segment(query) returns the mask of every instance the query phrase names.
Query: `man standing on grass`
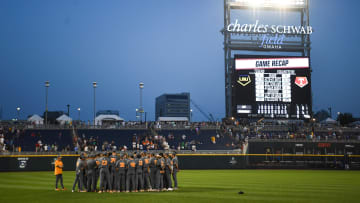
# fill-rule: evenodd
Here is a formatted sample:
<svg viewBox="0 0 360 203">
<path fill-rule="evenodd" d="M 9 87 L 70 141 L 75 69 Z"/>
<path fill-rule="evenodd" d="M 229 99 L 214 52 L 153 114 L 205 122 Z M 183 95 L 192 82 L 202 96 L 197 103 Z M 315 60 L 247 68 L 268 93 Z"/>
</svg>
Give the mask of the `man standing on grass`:
<svg viewBox="0 0 360 203">
<path fill-rule="evenodd" d="M 127 162 L 127 167 L 126 184 L 126 192 L 128 193 L 130 190 L 131 187 L 131 192 L 135 192 L 135 181 L 136 163 L 133 155 L 131 155 Z"/>
<path fill-rule="evenodd" d="M 59 155 L 56 160 L 54 166 L 55 164 L 55 169 L 54 173 L 55 171 L 56 181 L 56 186 L 55 190 L 58 191 L 59 191 L 58 186 L 58 182 L 60 179 L 60 183 L 63 191 L 64 189 L 65 191 L 65 188 L 63 184 L 63 179 L 62 174 L 63 166 L 62 157 Z"/>
<path fill-rule="evenodd" d="M 150 165 L 149 155 L 144 153 L 142 153 L 143 165 L 143 181 L 144 187 L 142 187 L 148 191 L 150 191 L 152 188 L 150 184 L 149 175 L 149 163 Z"/>
<path fill-rule="evenodd" d="M 162 169 L 161 164 L 161 156 L 157 154 L 155 155 L 156 159 L 154 161 L 155 165 L 154 174 L 154 191 L 155 191 L 159 192 L 161 188 L 161 179 L 162 177 L 160 173 L 161 169 Z"/>
<path fill-rule="evenodd" d="M 76 166 L 76 177 L 73 185 L 72 192 L 74 192 L 77 183 L 79 191 L 80 192 L 86 192 L 83 190 L 84 184 L 83 186 L 84 180 L 84 172 L 86 165 L 85 159 L 85 155 L 83 154 L 81 154 L 77 161 Z"/>
<path fill-rule="evenodd" d="M 109 161 L 108 157 L 106 157 L 107 153 L 104 153 L 100 160 L 100 186 L 99 193 L 101 193 L 106 189 L 107 183 L 109 187 L 109 192 L 112 193 L 112 184 L 111 186 L 110 181 L 109 164 L 110 164 Z"/>
<path fill-rule="evenodd" d="M 164 175 L 166 182 L 164 184 L 166 187 L 168 191 L 172 191 L 173 190 L 172 187 L 172 183 L 171 176 L 173 168 L 173 164 L 172 159 L 168 156 L 170 155 L 166 153 L 164 154 L 165 164 L 165 171 Z"/>
<path fill-rule="evenodd" d="M 150 181 L 152 190 L 156 189 L 156 173 L 157 169 L 156 168 L 157 160 L 154 153 L 153 152 L 150 156 L 149 162 L 150 161 L 149 165 L 150 173 Z"/>
<path fill-rule="evenodd" d="M 90 192 L 94 192 L 96 189 L 96 183 L 95 185 L 96 179 L 96 164 L 97 166 L 95 159 L 94 161 L 95 155 L 90 155 L 86 162 L 87 182 L 87 191 Z"/>
<path fill-rule="evenodd" d="M 172 157 L 173 171 L 172 175 L 174 183 L 174 189 L 177 190 L 178 188 L 177 176 L 177 172 L 179 172 L 178 159 L 176 155 L 176 152 L 173 152 Z"/>
<path fill-rule="evenodd" d="M 117 175 L 115 166 L 117 161 L 118 161 L 118 157 L 115 150 L 114 150 L 110 156 L 109 159 L 110 157 L 110 184 L 112 185 L 112 189 L 115 190 L 116 188 Z"/>
<path fill-rule="evenodd" d="M 118 175 L 117 173 L 116 188 L 117 192 L 123 192 L 125 191 L 125 187 L 126 167 L 126 155 L 122 155 L 118 161 L 116 163 L 116 168 Z"/>
<path fill-rule="evenodd" d="M 165 189 L 164 179 L 165 173 L 165 162 L 164 155 L 165 154 L 161 153 L 159 155 L 158 163 L 158 167 L 160 171 L 159 180 L 159 189 L 160 191 L 164 191 Z"/>
<path fill-rule="evenodd" d="M 135 191 L 138 191 L 143 192 L 143 160 L 140 154 L 137 154 L 137 159 L 135 160 L 136 164 L 136 168 L 135 183 Z"/>
<path fill-rule="evenodd" d="M 96 152 L 95 160 L 96 164 L 95 171 L 95 189 L 96 189 L 98 182 L 100 174 L 100 164 L 101 154 L 99 151 L 97 154 Z"/>
</svg>

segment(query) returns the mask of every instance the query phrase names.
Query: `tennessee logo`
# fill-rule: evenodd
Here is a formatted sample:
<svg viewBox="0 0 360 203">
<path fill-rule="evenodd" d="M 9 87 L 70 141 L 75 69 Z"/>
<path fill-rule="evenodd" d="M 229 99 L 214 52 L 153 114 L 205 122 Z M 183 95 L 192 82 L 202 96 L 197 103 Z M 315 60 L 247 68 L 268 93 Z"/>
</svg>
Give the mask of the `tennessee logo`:
<svg viewBox="0 0 360 203">
<path fill-rule="evenodd" d="M 251 79 L 249 75 L 240 75 L 237 81 L 237 83 L 238 83 L 243 86 L 244 86 L 248 85 L 251 81 Z"/>
<path fill-rule="evenodd" d="M 297 85 L 301 88 L 302 88 L 308 84 L 308 82 L 307 77 L 296 77 L 295 80 L 295 84 Z"/>
</svg>

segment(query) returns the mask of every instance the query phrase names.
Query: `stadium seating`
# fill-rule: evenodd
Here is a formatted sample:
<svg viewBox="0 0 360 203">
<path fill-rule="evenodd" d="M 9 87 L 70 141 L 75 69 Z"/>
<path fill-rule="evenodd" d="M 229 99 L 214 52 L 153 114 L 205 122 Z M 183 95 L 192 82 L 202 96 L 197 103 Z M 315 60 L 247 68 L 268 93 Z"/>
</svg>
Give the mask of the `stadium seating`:
<svg viewBox="0 0 360 203">
<path fill-rule="evenodd" d="M 222 135 L 220 138 L 216 130 L 201 130 L 197 131 L 188 129 L 189 130 L 156 130 L 157 135 L 164 137 L 168 143 L 170 147 L 175 149 L 179 146 L 185 146 L 187 147 L 182 149 L 192 149 L 191 146 L 196 145 L 196 150 L 217 150 L 234 149 L 231 147 L 232 141 L 231 137 Z M 44 130 L 34 129 L 27 129 L 22 133 L 17 144 L 21 146 L 23 151 L 35 151 L 35 145 L 40 139 L 43 145 L 47 144 L 48 145 L 57 144 L 60 151 L 61 150 L 70 145 L 70 150 L 74 150 L 73 133 L 72 129 L 48 129 Z M 126 145 L 130 150 L 131 148 L 134 137 L 138 137 L 142 141 L 147 136 L 153 136 L 149 130 L 120 129 L 80 129 L 82 130 L 77 130 L 75 134 L 82 139 L 88 139 L 92 137 L 96 139 L 98 144 L 97 145 L 98 149 L 101 149 L 102 143 L 106 142 L 110 143 L 114 141 L 117 147 Z M 216 143 L 211 143 L 211 137 L 216 137 Z"/>
</svg>

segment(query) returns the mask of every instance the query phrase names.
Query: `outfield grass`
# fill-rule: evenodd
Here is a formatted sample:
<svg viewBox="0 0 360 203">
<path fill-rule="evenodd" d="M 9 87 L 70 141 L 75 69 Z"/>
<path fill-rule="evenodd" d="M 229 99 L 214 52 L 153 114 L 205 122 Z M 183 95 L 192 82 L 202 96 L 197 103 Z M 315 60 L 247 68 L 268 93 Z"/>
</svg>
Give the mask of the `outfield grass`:
<svg viewBox="0 0 360 203">
<path fill-rule="evenodd" d="M 62 202 L 66 203 L 73 202 L 80 202 L 84 203 L 95 202 L 183 202 L 191 203 L 194 202 L 221 202 L 225 203 L 230 202 L 360 202 L 360 171 L 333 171 L 311 170 L 184 170 L 179 173 L 179 190 L 174 192 L 128 193 L 103 194 L 91 193 L 72 193 L 71 188 L 75 176 L 73 172 L 64 172 L 64 184 L 68 191 L 54 191 L 54 187 L 55 177 L 52 172 L 4 172 L 0 173 L 0 202 Z M 246 193 L 242 195 L 237 194 L 240 190 Z"/>
</svg>

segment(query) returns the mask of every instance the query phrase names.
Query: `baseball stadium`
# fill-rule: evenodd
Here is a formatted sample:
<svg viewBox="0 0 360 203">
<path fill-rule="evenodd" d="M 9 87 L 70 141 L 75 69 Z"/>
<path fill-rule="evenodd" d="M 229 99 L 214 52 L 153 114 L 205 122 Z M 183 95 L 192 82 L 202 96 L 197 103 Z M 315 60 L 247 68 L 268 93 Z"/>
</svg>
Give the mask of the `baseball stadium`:
<svg viewBox="0 0 360 203">
<path fill-rule="evenodd" d="M 360 44 L 355 35 L 358 3 L 350 1 L 296 0 L 189 0 L 117 1 L 73 0 L 65 1 L 49 0 L 15 1 L 5 0 L 0 2 L 0 25 L 6 30 L 0 33 L 0 52 L 2 76 L 0 85 L 0 202 L 231 202 L 357 202 L 360 198 L 360 120 L 357 75 L 357 48 Z"/>
</svg>

